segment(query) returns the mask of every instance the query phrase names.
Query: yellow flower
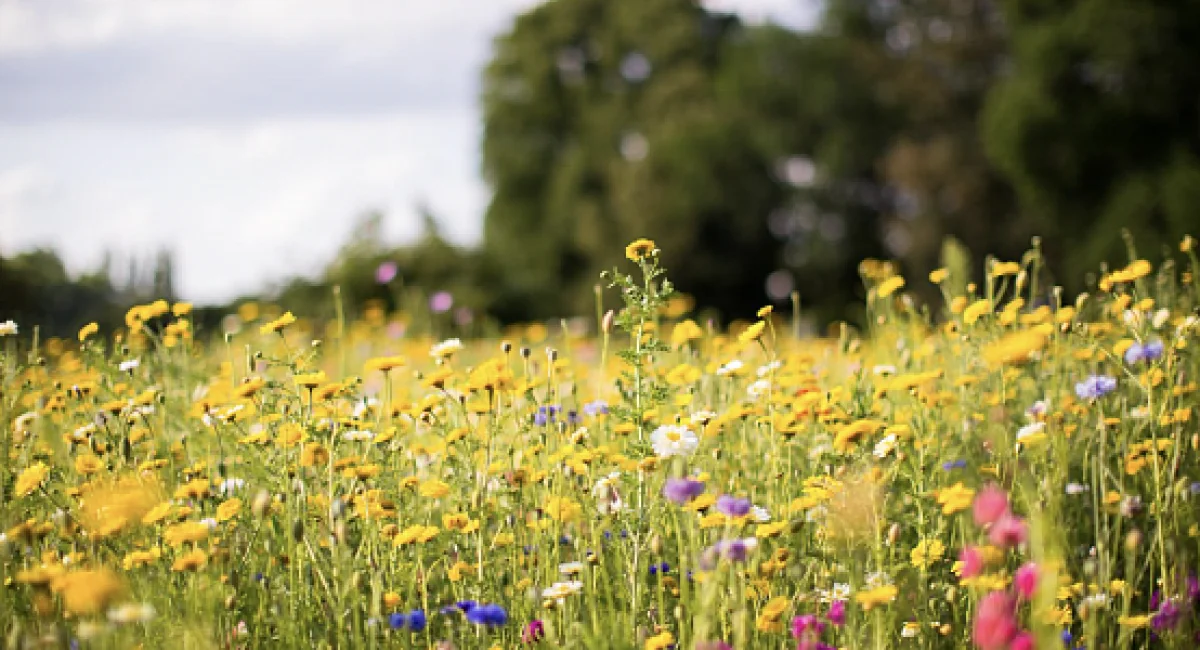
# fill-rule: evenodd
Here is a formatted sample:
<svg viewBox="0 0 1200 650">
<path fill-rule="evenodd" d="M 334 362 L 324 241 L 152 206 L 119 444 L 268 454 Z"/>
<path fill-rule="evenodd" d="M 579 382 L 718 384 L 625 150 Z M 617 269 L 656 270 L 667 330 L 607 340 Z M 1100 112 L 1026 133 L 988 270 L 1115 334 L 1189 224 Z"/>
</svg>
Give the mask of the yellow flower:
<svg viewBox="0 0 1200 650">
<path fill-rule="evenodd" d="M 88 453 L 78 456 L 75 461 L 75 471 L 81 475 L 89 475 L 101 471 L 104 467 L 103 461 L 93 454 Z"/>
<path fill-rule="evenodd" d="M 570 498 L 554 496 L 550 498 L 547 502 L 544 508 L 546 515 L 558 522 L 565 523 L 577 520 L 582 515 L 582 506 Z"/>
<path fill-rule="evenodd" d="M 631 243 L 626 247 L 625 252 L 626 257 L 630 260 L 636 262 L 648 256 L 654 255 L 657 250 L 656 244 L 652 240 L 641 238 Z"/>
<path fill-rule="evenodd" d="M 1141 629 L 1149 626 L 1153 615 L 1147 614 L 1142 615 L 1122 616 L 1118 617 L 1118 624 L 1122 627 L 1133 629 Z"/>
<path fill-rule="evenodd" d="M 194 543 L 203 540 L 208 537 L 210 530 L 209 526 L 202 522 L 186 522 L 169 527 L 164 531 L 162 536 L 164 541 L 170 546 L 177 547 L 189 542 Z"/>
<path fill-rule="evenodd" d="M 208 561 L 208 556 L 202 549 L 196 549 L 179 557 L 178 557 L 172 565 L 172 570 L 177 572 L 190 571 L 197 571 L 205 567 Z"/>
<path fill-rule="evenodd" d="M 218 522 L 223 522 L 233 518 L 239 513 L 242 505 L 242 500 L 238 498 L 233 498 L 226 501 L 219 506 L 216 513 L 216 518 Z"/>
<path fill-rule="evenodd" d="M 435 479 L 431 479 L 419 484 L 418 493 L 423 497 L 436 499 L 447 496 L 450 492 L 450 486 L 445 482 Z"/>
<path fill-rule="evenodd" d="M 973 489 L 965 487 L 962 482 L 958 482 L 954 486 L 940 490 L 937 496 L 937 500 L 938 504 L 943 506 L 943 514 L 950 515 L 965 510 L 971 506 L 975 493 Z"/>
<path fill-rule="evenodd" d="M 409 527 L 397 534 L 393 541 L 393 545 L 400 546 L 416 543 L 424 543 L 433 539 L 441 530 L 436 527 L 417 524 Z"/>
<path fill-rule="evenodd" d="M 877 291 L 877 295 L 881 298 L 886 298 L 905 286 L 905 281 L 903 277 L 899 276 L 894 276 L 887 279 L 878 286 Z"/>
<path fill-rule="evenodd" d="M 991 365 L 1017 364 L 1026 361 L 1035 353 L 1043 349 L 1047 342 L 1047 337 L 1039 330 L 1030 330 L 1013 333 L 993 342 L 983 349 L 982 354 L 986 362 Z"/>
<path fill-rule="evenodd" d="M 15 486 L 15 496 L 22 497 L 29 494 L 42 486 L 48 477 L 50 469 L 47 465 L 41 462 L 37 462 L 22 471 L 17 480 Z"/>
<path fill-rule="evenodd" d="M 78 339 L 81 343 L 89 337 L 99 331 L 99 325 L 95 322 L 91 322 L 79 329 L 78 335 Z"/>
<path fill-rule="evenodd" d="M 128 523 L 143 520 L 162 500 L 164 495 L 157 481 L 131 477 L 126 477 L 109 482 L 92 484 L 80 494 L 80 521 L 86 529 L 92 532 L 104 531 L 111 535 Z"/>
<path fill-rule="evenodd" d="M 406 360 L 403 356 L 398 355 L 370 358 L 364 365 L 365 374 L 374 371 L 379 371 L 386 372 L 406 364 Z"/>
<path fill-rule="evenodd" d="M 886 426 L 884 422 L 872 419 L 863 419 L 847 425 L 838 430 L 833 441 L 833 448 L 840 453 L 848 453 L 852 451 L 855 445 L 862 437 L 873 434 Z"/>
<path fill-rule="evenodd" d="M 261 334 L 267 334 L 275 332 L 280 332 L 286 327 L 296 322 L 295 317 L 289 310 L 279 317 L 261 326 L 260 331 Z"/>
<path fill-rule="evenodd" d="M 100 569 L 70 572 L 51 581 L 51 590 L 62 595 L 65 611 L 70 614 L 81 615 L 94 614 L 106 610 L 109 604 L 125 592 L 125 588 L 118 576 L 108 569 Z"/>
<path fill-rule="evenodd" d="M 930 282 L 936 284 L 940 284 L 949 278 L 949 271 L 945 268 L 940 268 L 930 272 L 929 277 Z"/>
<path fill-rule="evenodd" d="M 1015 262 L 1002 262 L 996 261 L 992 267 L 991 273 L 994 277 L 998 277 L 1016 275 L 1020 272 L 1020 265 Z"/>
<path fill-rule="evenodd" d="M 673 634 L 668 631 L 663 631 L 657 635 L 647 638 L 644 646 L 644 650 L 665 650 L 673 645 L 675 641 Z"/>
<path fill-rule="evenodd" d="M 913 566 L 919 569 L 928 569 L 931 565 L 942 557 L 945 551 L 945 547 L 943 543 L 936 539 L 927 539 L 919 542 L 915 548 L 911 551 L 910 556 Z"/>
<path fill-rule="evenodd" d="M 966 325 L 971 325 L 984 315 L 991 312 L 992 308 L 991 302 L 985 298 L 972 303 L 963 310 L 963 320 Z"/>
<path fill-rule="evenodd" d="M 895 600 L 898 594 L 898 590 L 896 586 L 888 584 L 876 587 L 865 591 L 861 591 L 855 594 L 855 600 L 862 606 L 864 610 L 869 610 L 876 606 L 883 605 Z"/>
<path fill-rule="evenodd" d="M 677 324 L 672 331 L 671 336 L 671 342 L 673 347 L 680 347 L 689 341 L 698 339 L 703 336 L 703 332 L 697 324 L 692 320 L 688 319 Z"/>
<path fill-rule="evenodd" d="M 752 341 L 757 340 L 762 336 L 766 323 L 760 320 L 748 327 L 740 333 L 738 338 L 741 343 L 748 343 Z"/>
<path fill-rule="evenodd" d="M 326 374 L 322 371 L 311 373 L 298 374 L 294 376 L 294 380 L 297 385 L 307 388 L 312 389 L 326 381 Z"/>
</svg>

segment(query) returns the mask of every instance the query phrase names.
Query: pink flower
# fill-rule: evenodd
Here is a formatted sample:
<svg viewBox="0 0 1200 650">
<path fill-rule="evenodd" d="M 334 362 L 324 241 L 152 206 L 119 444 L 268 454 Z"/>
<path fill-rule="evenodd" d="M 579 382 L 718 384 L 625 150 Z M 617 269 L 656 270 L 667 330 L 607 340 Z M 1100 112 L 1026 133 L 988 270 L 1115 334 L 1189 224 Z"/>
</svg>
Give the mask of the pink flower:
<svg viewBox="0 0 1200 650">
<path fill-rule="evenodd" d="M 1004 547 L 1014 547 L 1024 542 L 1028 536 L 1028 527 L 1022 519 L 1006 513 L 993 524 L 989 532 L 989 539 L 993 545 Z"/>
<path fill-rule="evenodd" d="M 1017 637 L 1019 630 L 1015 617 L 1015 599 L 1007 593 L 996 591 L 988 594 L 980 602 L 974 623 L 973 638 L 975 645 L 983 650 L 1003 650 Z"/>
<path fill-rule="evenodd" d="M 981 574 L 983 569 L 983 559 L 982 555 L 976 547 L 964 547 L 960 553 L 959 558 L 963 564 L 961 574 L 961 578 L 966 579 L 972 578 Z"/>
<path fill-rule="evenodd" d="M 982 526 L 994 523 L 1009 512 L 1009 504 L 1007 495 L 1004 490 L 994 484 L 990 484 L 982 489 L 976 496 L 974 503 L 974 519 L 977 525 Z"/>
<path fill-rule="evenodd" d="M 1021 632 L 1012 640 L 1009 646 L 1009 650 L 1034 650 L 1035 646 L 1033 635 L 1028 632 Z"/>
<path fill-rule="evenodd" d="M 1014 586 L 1019 597 L 1028 600 L 1032 599 L 1037 587 L 1038 577 L 1038 569 L 1036 564 L 1032 562 L 1028 562 L 1020 567 L 1016 572 L 1014 576 Z"/>
</svg>

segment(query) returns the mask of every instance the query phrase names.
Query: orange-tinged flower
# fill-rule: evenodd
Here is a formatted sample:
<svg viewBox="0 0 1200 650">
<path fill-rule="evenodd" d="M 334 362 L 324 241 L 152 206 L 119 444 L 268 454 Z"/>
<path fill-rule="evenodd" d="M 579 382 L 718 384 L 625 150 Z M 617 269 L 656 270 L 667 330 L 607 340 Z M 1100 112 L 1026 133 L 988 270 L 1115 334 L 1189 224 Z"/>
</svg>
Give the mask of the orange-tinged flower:
<svg viewBox="0 0 1200 650">
<path fill-rule="evenodd" d="M 631 243 L 626 247 L 625 252 L 627 259 L 637 262 L 646 257 L 651 256 L 657 251 L 656 245 L 652 240 L 641 238 Z"/>
<path fill-rule="evenodd" d="M 51 581 L 51 590 L 62 595 L 65 612 L 80 615 L 94 614 L 103 611 L 117 598 L 125 592 L 124 584 L 116 574 L 107 569 L 99 569 L 69 572 Z"/>
</svg>

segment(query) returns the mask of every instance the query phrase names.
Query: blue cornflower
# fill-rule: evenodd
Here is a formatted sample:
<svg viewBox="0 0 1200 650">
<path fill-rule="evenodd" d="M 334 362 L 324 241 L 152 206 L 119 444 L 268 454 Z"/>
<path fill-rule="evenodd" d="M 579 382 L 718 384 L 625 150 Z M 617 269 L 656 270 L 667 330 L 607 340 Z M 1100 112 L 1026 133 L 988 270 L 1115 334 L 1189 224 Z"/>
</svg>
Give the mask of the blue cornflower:
<svg viewBox="0 0 1200 650">
<path fill-rule="evenodd" d="M 439 610 L 441 614 L 450 614 L 456 611 L 461 611 L 465 613 L 468 613 L 477 607 L 478 603 L 473 600 L 465 600 L 459 601 L 452 605 L 444 607 Z"/>
<path fill-rule="evenodd" d="M 389 626 L 393 629 L 401 629 L 406 627 L 414 632 L 421 632 L 427 627 L 427 615 L 421 610 L 413 610 L 407 614 L 401 613 L 394 613 L 390 615 L 388 620 Z"/>
<path fill-rule="evenodd" d="M 947 461 L 942 463 L 942 469 L 945 471 L 950 471 L 956 469 L 961 469 L 966 467 L 966 460 L 961 460 Z"/>
<path fill-rule="evenodd" d="M 506 612 L 500 605 L 494 604 L 487 604 L 483 605 L 477 605 L 467 612 L 466 616 L 468 621 L 475 624 L 491 626 L 498 626 L 503 625 L 508 621 L 508 616 Z"/>
<path fill-rule="evenodd" d="M 1161 340 L 1157 340 L 1144 344 L 1135 342 L 1125 351 L 1124 358 L 1127 364 L 1134 365 L 1144 362 L 1152 362 L 1162 357 L 1164 350 L 1164 346 Z"/>
<path fill-rule="evenodd" d="M 582 419 L 579 414 L 576 410 L 569 410 L 567 413 L 567 422 L 570 424 L 579 424 Z"/>
<path fill-rule="evenodd" d="M 1105 375 L 1091 375 L 1085 380 L 1076 384 L 1075 389 L 1075 393 L 1080 399 L 1091 400 L 1095 400 L 1115 390 L 1117 386 L 1117 382 L 1116 378 Z"/>
<path fill-rule="evenodd" d="M 414 632 L 421 632 L 427 627 L 427 615 L 421 610 L 413 610 L 408 615 L 408 627 Z"/>
<path fill-rule="evenodd" d="M 1064 629 L 1061 634 L 1061 638 L 1064 646 L 1069 648 L 1072 641 L 1073 637 L 1069 630 Z"/>
</svg>

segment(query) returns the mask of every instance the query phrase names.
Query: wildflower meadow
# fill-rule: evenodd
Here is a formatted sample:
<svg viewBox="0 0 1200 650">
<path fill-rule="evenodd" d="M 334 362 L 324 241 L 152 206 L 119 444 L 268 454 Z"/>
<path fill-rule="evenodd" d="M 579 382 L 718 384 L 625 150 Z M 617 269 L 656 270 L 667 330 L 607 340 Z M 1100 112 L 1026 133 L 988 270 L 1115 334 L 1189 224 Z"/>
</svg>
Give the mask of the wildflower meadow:
<svg viewBox="0 0 1200 650">
<path fill-rule="evenodd" d="M 1200 429 L 1197 424 L 1199 265 L 1190 237 L 1175 249 L 1096 272 L 1089 293 L 1068 297 L 1047 282 L 1037 245 L 1020 261 L 991 260 L 982 279 L 952 268 L 905 279 L 890 262 L 864 261 L 866 326 L 806 339 L 794 328 L 802 303 L 718 330 L 676 292 L 653 241 L 633 241 L 624 264 L 599 278 L 596 310 L 587 327 L 531 325 L 480 341 L 417 313 L 379 313 L 315 324 L 272 305 L 245 309 L 220 333 L 194 332 L 188 303 L 155 302 L 130 308 L 121 332 L 84 326 L 75 340 L 40 339 L 36 323 L 0 323 L 0 577 L 0 628 L 7 648 L 582 648 L 715 650 L 722 648 L 1188 648 L 1200 643 Z M 943 303 L 922 306 L 905 292 L 920 282 L 940 287 Z"/>
</svg>

